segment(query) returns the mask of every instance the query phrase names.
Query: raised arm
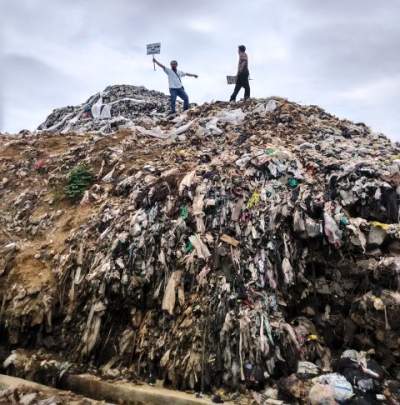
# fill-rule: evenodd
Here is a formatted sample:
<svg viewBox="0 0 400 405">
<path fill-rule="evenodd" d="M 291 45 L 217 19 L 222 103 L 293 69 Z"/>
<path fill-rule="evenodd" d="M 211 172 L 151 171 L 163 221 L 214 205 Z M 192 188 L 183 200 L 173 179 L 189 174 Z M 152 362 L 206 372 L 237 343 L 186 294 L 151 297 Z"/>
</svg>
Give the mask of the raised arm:
<svg viewBox="0 0 400 405">
<path fill-rule="evenodd" d="M 163 69 L 165 69 L 165 66 L 155 59 L 154 55 L 153 58 L 153 62 L 157 64 L 157 65 Z"/>
<path fill-rule="evenodd" d="M 198 75 L 197 74 L 185 73 L 186 76 L 191 77 L 198 78 Z"/>
</svg>

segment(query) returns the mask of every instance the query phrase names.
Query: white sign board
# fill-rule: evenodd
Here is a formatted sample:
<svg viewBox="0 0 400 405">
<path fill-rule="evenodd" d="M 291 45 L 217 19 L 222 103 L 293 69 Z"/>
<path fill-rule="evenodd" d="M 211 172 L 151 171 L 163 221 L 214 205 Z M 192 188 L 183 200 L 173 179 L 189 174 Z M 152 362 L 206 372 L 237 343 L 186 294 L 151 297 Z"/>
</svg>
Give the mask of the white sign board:
<svg viewBox="0 0 400 405">
<path fill-rule="evenodd" d="M 234 84 L 236 84 L 237 77 L 235 76 L 226 76 L 227 80 L 227 84 L 229 85 Z"/>
<path fill-rule="evenodd" d="M 147 55 L 149 55 L 160 54 L 161 44 L 162 43 L 152 43 L 147 45 Z"/>
</svg>

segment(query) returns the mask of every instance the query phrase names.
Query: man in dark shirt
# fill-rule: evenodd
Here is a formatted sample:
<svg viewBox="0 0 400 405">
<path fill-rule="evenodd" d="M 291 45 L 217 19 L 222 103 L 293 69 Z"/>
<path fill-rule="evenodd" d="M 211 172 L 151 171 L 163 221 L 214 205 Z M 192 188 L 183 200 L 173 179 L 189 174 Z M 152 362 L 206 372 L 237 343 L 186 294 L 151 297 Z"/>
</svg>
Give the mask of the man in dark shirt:
<svg viewBox="0 0 400 405">
<path fill-rule="evenodd" d="M 249 76 L 248 61 L 248 57 L 246 53 L 246 48 L 243 44 L 238 47 L 239 58 L 238 69 L 235 89 L 231 96 L 230 101 L 236 101 L 237 95 L 242 87 L 243 87 L 245 91 L 244 98 L 246 101 L 250 96 Z"/>
</svg>

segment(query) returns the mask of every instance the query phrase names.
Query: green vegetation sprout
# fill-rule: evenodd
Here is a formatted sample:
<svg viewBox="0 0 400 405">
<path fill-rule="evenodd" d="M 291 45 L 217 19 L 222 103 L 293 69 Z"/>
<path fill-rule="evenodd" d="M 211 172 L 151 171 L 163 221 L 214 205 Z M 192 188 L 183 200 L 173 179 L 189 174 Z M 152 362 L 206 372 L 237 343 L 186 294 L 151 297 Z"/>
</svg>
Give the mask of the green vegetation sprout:
<svg viewBox="0 0 400 405">
<path fill-rule="evenodd" d="M 73 200 L 76 200 L 82 197 L 84 193 L 89 187 L 92 183 L 94 179 L 93 175 L 87 167 L 87 166 L 80 164 L 71 170 L 68 175 L 68 181 L 67 185 L 64 190 L 67 197 Z"/>
</svg>

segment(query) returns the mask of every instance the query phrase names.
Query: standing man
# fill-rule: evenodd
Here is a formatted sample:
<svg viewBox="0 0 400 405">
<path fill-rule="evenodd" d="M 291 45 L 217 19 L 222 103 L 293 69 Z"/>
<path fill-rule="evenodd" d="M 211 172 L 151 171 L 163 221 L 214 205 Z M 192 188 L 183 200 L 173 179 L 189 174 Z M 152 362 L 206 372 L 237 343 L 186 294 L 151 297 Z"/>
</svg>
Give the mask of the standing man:
<svg viewBox="0 0 400 405">
<path fill-rule="evenodd" d="M 199 76 L 195 74 L 185 73 L 177 69 L 178 63 L 174 60 L 170 62 L 171 68 L 168 68 L 156 60 L 153 55 L 153 62 L 160 66 L 168 76 L 170 95 L 170 101 L 171 109 L 170 114 L 175 114 L 176 110 L 176 98 L 179 97 L 183 100 L 184 104 L 184 111 L 189 108 L 189 99 L 187 94 L 185 91 L 181 81 L 181 78 L 185 76 L 197 78 Z"/>
<path fill-rule="evenodd" d="M 236 85 L 234 91 L 231 96 L 230 101 L 236 101 L 237 95 L 242 87 L 245 89 L 244 98 L 246 101 L 250 96 L 249 76 L 248 61 L 248 57 L 246 53 L 246 48 L 243 44 L 238 47 L 239 58 L 238 69 L 236 81 Z"/>
</svg>

